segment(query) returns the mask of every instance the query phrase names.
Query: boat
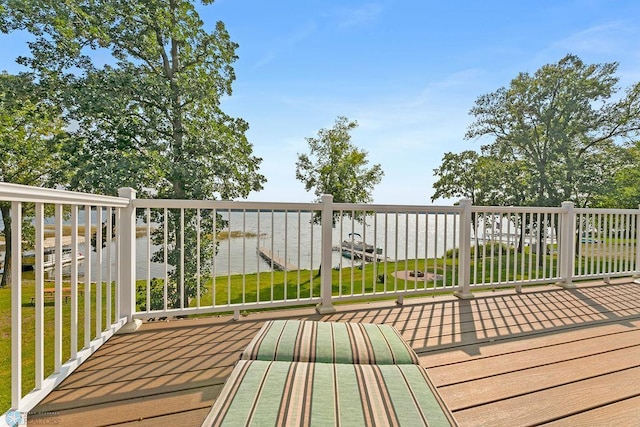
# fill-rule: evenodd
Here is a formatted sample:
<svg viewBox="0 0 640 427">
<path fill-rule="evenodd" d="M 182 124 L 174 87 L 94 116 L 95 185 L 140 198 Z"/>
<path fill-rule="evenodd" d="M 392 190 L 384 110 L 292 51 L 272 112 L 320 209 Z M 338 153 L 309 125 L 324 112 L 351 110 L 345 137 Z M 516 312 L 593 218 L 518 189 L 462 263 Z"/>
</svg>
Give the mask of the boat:
<svg viewBox="0 0 640 427">
<path fill-rule="evenodd" d="M 350 259 L 358 260 L 362 259 L 362 256 L 357 252 L 353 250 L 345 248 L 343 248 L 341 252 L 343 257 Z"/>
<path fill-rule="evenodd" d="M 56 264 L 55 245 L 55 238 L 46 238 L 43 243 L 43 248 L 44 246 L 42 263 L 44 270 L 54 268 Z M 68 265 L 73 261 L 70 236 L 64 236 L 62 243 L 62 266 Z M 34 249 L 29 251 L 25 251 L 22 256 L 22 268 L 25 270 L 30 270 L 35 268 L 35 253 Z M 77 261 L 82 261 L 85 257 L 82 253 L 78 252 L 77 257 Z M 78 235 L 78 242 L 79 244 L 84 242 L 84 237 Z"/>
<path fill-rule="evenodd" d="M 43 263 L 43 269 L 49 269 L 54 268 L 56 263 L 55 254 L 55 250 L 47 250 L 44 252 Z M 28 251 L 23 254 L 22 259 L 22 268 L 27 270 L 35 268 L 35 253 L 32 251 Z M 72 260 L 72 253 L 70 248 L 63 248 L 62 257 L 62 265 L 71 264 Z M 77 260 L 80 261 L 85 258 L 83 254 L 78 251 Z"/>
<path fill-rule="evenodd" d="M 382 248 L 376 248 L 372 245 L 364 242 L 360 234 L 358 233 L 349 233 L 349 239 L 344 240 L 342 243 L 343 256 L 346 251 L 353 251 L 360 252 L 373 253 L 382 254 Z"/>
</svg>

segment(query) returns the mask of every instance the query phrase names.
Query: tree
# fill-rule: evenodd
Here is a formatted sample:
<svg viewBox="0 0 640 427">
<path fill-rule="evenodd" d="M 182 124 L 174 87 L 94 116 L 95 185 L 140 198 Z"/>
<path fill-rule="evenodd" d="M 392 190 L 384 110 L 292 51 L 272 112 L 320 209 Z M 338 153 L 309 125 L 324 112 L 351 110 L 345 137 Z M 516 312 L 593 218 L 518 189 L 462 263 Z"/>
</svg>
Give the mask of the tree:
<svg viewBox="0 0 640 427">
<path fill-rule="evenodd" d="M 322 129 L 317 133 L 317 137 L 305 137 L 310 149 L 310 154 L 298 154 L 298 159 L 296 163 L 296 179 L 304 183 L 307 191 L 313 190 L 316 197 L 316 201 L 320 201 L 322 194 L 332 194 L 335 203 L 371 203 L 373 199 L 371 193 L 375 185 L 381 182 L 384 173 L 379 163 L 368 168 L 367 152 L 354 146 L 351 140 L 350 132 L 358 126 L 357 121 L 350 121 L 346 117 L 338 116 L 332 129 Z M 318 222 L 319 217 L 313 219 Z"/>
<path fill-rule="evenodd" d="M 567 55 L 556 64 L 545 65 L 532 76 L 521 72 L 509 86 L 478 98 L 471 112 L 476 120 L 469 126 L 465 138 L 470 139 L 486 136 L 494 138 L 489 144 L 482 146 L 479 156 L 466 151 L 461 155 L 447 153 L 440 168 L 434 171 L 440 178 L 434 185 L 436 192 L 434 197 L 460 196 L 471 197 L 475 204 L 498 205 L 557 206 L 565 200 L 574 201 L 579 208 L 593 205 L 599 197 L 611 188 L 612 176 L 624 163 L 620 161 L 624 149 L 619 144 L 620 140 L 636 135 L 640 129 L 640 85 L 633 86 L 617 101 L 610 100 L 617 91 L 616 63 L 587 65 L 574 55 Z M 539 234 L 537 241 L 541 241 L 546 224 L 525 224 L 525 229 L 535 229 Z"/>
<path fill-rule="evenodd" d="M 500 159 L 484 151 L 480 153 L 468 149 L 459 154 L 445 153 L 441 166 L 434 170 L 434 176 L 440 177 L 433 185 L 435 192 L 431 198 L 432 202 L 440 198 L 464 197 L 470 199 L 474 205 L 488 205 L 492 206 L 507 205 L 518 205 L 522 203 L 522 189 L 525 179 L 522 172 L 522 166 L 517 164 L 507 165 Z"/>
<path fill-rule="evenodd" d="M 358 126 L 357 121 L 349 121 L 345 116 L 338 116 L 332 129 L 319 129 L 316 138 L 310 137 L 305 138 L 310 148 L 310 154 L 298 154 L 298 159 L 296 163 L 296 179 L 304 183 L 307 191 L 314 190 L 316 201 L 320 201 L 323 194 L 332 194 L 334 202 L 341 203 L 369 203 L 373 201 L 371 193 L 375 185 L 381 181 L 383 173 L 381 166 L 377 164 L 368 169 L 367 151 L 360 150 L 352 144 L 350 132 Z M 313 217 L 312 221 L 318 224 L 321 220 L 321 212 L 316 212 Z M 360 220 L 364 217 L 364 213 L 354 213 L 353 217 Z M 339 214 L 335 212 L 332 219 L 334 225 Z M 321 275 L 321 265 L 317 275 Z M 350 217 L 352 213 L 344 213 Z"/>
<path fill-rule="evenodd" d="M 616 101 L 610 100 L 617 91 L 616 63 L 586 65 L 575 55 L 567 55 L 556 64 L 545 65 L 532 76 L 527 73 L 520 73 L 509 86 L 478 98 L 470 113 L 476 117 L 466 132 L 467 140 L 491 135 L 494 139 L 485 149 L 509 165 L 521 165 L 526 168 L 522 171 L 528 180 L 523 205 L 557 206 L 563 201 L 572 200 L 579 206 L 586 206 L 594 200 L 596 188 L 602 188 L 607 175 L 601 173 L 594 175 L 594 171 L 610 171 L 615 165 L 616 142 L 623 138 L 636 135 L 640 129 L 640 83 L 631 87 L 622 98 Z"/>
<path fill-rule="evenodd" d="M 3 71 L 0 75 L 0 181 L 17 184 L 48 187 L 65 182 L 64 172 L 69 170 L 64 167 L 60 149 L 66 134 L 60 108 L 53 103 L 49 102 L 40 87 L 34 83 L 32 74 L 11 75 Z M 0 201 L 0 213 L 3 224 L 2 234 L 5 240 L 5 264 L 0 286 L 4 288 L 10 280 L 12 253 L 10 203 Z M 29 209 L 26 205 L 23 209 Z"/>
<path fill-rule="evenodd" d="M 618 158 L 621 165 L 612 175 L 610 171 L 605 171 L 610 178 L 609 184 L 604 191 L 598 194 L 595 204 L 597 207 L 610 208 L 637 209 L 640 205 L 640 167 L 640 141 L 635 141 L 624 149 L 623 153 L 618 153 L 617 160 Z"/>
<path fill-rule="evenodd" d="M 434 170 L 434 176 L 440 177 L 433 185 L 435 191 L 431 199 L 432 202 L 440 198 L 464 197 L 470 199 L 473 205 L 497 206 L 504 205 L 517 205 L 521 203 L 522 191 L 522 184 L 525 180 L 522 174 L 521 167 L 515 164 L 507 165 L 499 159 L 484 150 L 480 153 L 468 149 L 459 154 L 445 153 L 441 166 Z M 477 231 L 478 216 L 476 212 L 471 213 L 471 225 L 475 235 Z M 494 216 L 484 218 L 487 227 L 495 220 Z M 476 245 L 480 244 L 476 239 Z"/>
<path fill-rule="evenodd" d="M 77 0 L 61 2 L 52 0 L 25 2 L 18 0 L 3 0 L 6 12 L 0 21 L 2 30 L 27 29 L 36 37 L 31 45 L 31 57 L 19 58 L 19 62 L 33 69 L 44 84 L 59 88 L 68 121 L 76 124 L 71 147 L 78 172 L 70 183 L 72 189 L 114 194 L 118 187 L 129 186 L 137 189 L 143 197 L 148 194 L 162 198 L 191 199 L 230 199 L 247 197 L 250 192 L 260 190 L 266 178 L 257 171 L 262 160 L 252 154 L 252 146 L 246 138 L 248 123 L 223 113 L 220 103 L 223 97 L 231 95 L 237 44 L 232 42 L 223 22 L 216 22 L 213 32 L 207 32 L 191 0 Z M 178 214 L 172 210 L 168 233 L 175 243 L 167 257 L 174 261 L 181 246 Z M 172 274 L 174 283 L 183 273 L 188 285 L 188 295 L 192 293 L 196 272 L 187 265 L 182 273 L 178 264 Z M 197 220 L 194 214 L 185 218 L 185 240 L 194 235 Z M 201 211 L 202 226 L 217 220 L 210 211 Z M 201 250 L 203 266 L 212 259 L 205 256 L 213 250 Z M 193 248 L 196 242 L 190 242 L 184 247 Z M 204 5 L 212 4 L 212 0 L 203 1 Z M 105 58 L 99 63 L 94 58 Z"/>
<path fill-rule="evenodd" d="M 232 42 L 222 22 L 217 23 L 213 32 L 207 33 L 191 0 L 128 1 L 122 0 L 79 0 L 64 2 L 49 0 L 28 2 L 5 0 L 7 4 L 9 29 L 26 28 L 37 38 L 31 45 L 32 58 L 19 58 L 19 62 L 32 68 L 43 82 L 64 86 L 63 98 L 68 119 L 77 122 L 76 139 L 80 172 L 71 184 L 75 188 L 116 194 L 118 184 L 126 184 L 162 197 L 198 199 L 217 196 L 224 199 L 246 197 L 251 191 L 260 190 L 265 178 L 257 172 L 261 159 L 254 157 L 245 134 L 249 127 L 245 121 L 228 116 L 219 108 L 222 98 L 232 93 L 236 44 Z M 104 54 L 112 54 L 105 65 L 99 67 L 90 54 Z"/>
</svg>

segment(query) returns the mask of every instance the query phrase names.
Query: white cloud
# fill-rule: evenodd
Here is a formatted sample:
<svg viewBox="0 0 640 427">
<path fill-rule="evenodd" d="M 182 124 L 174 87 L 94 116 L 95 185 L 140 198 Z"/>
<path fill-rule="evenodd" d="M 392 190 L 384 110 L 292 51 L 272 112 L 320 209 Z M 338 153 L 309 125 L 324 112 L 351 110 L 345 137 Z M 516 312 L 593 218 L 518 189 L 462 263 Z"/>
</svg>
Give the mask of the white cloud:
<svg viewBox="0 0 640 427">
<path fill-rule="evenodd" d="M 355 8 L 341 8 L 336 10 L 335 14 L 338 21 L 336 26 L 339 28 L 346 29 L 355 27 L 372 22 L 376 21 L 383 11 L 383 8 L 381 4 L 377 2 L 369 2 L 371 3 L 366 3 Z"/>
<path fill-rule="evenodd" d="M 553 51 L 559 51 L 567 53 L 585 54 L 586 53 L 604 55 L 626 53 L 629 41 L 636 42 L 637 36 L 635 28 L 630 27 L 621 21 L 616 21 L 597 25 L 577 32 L 561 40 L 552 43 L 549 49 Z"/>
</svg>

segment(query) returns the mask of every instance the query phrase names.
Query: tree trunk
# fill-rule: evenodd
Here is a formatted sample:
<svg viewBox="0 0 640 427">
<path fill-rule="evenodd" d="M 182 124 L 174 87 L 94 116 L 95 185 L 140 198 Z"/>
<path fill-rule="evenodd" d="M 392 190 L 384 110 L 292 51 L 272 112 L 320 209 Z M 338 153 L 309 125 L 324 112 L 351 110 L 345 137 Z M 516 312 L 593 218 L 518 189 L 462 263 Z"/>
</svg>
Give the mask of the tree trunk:
<svg viewBox="0 0 640 427">
<path fill-rule="evenodd" d="M 539 268 L 544 266 L 544 260 L 547 256 L 546 230 L 547 226 L 546 222 L 539 221 L 538 222 L 539 224 L 537 228 L 537 243 L 539 252 L 538 263 Z"/>
<path fill-rule="evenodd" d="M 2 277 L 0 281 L 0 288 L 4 288 L 11 282 L 12 248 L 11 228 L 10 205 L 4 203 L 0 205 L 0 210 L 4 227 L 3 232 L 5 240 L 5 251 L 4 272 L 2 273 Z"/>
</svg>

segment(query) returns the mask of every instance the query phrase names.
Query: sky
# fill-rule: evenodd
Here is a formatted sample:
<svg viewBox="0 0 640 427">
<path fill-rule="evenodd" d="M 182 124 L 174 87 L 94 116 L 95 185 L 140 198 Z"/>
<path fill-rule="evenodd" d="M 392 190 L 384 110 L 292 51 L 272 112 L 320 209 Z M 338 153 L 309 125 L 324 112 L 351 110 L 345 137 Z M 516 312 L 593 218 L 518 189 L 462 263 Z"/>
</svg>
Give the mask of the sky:
<svg viewBox="0 0 640 427">
<path fill-rule="evenodd" d="M 521 71 L 532 74 L 543 65 L 557 62 L 568 53 L 577 55 L 586 63 L 617 62 L 620 92 L 640 79 L 640 1 L 632 0 L 476 0 L 217 0 L 211 5 L 197 7 L 208 31 L 223 20 L 232 40 L 239 44 L 233 95 L 222 102 L 224 111 L 251 124 L 247 137 L 253 145 L 255 155 L 262 158 L 260 172 L 268 179 L 262 191 L 251 193 L 249 201 L 311 202 L 316 196 L 295 179 L 295 164 L 299 153 L 310 153 L 305 137 L 315 137 L 320 129 L 331 128 L 339 115 L 358 122 L 359 126 L 351 134 L 351 143 L 368 153 L 369 165 L 380 164 L 385 175 L 372 192 L 374 204 L 432 204 L 434 169 L 440 166 L 444 153 L 477 150 L 491 139 L 465 140 L 464 135 L 473 118 L 469 113 L 477 98 L 507 86 Z M 13 59 L 27 52 L 24 34 L 0 35 L 0 70 L 20 71 Z M 436 200 L 435 204 L 449 204 L 451 200 Z"/>
</svg>

